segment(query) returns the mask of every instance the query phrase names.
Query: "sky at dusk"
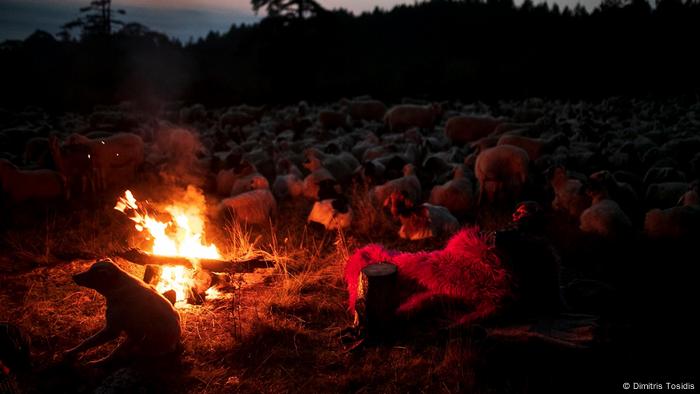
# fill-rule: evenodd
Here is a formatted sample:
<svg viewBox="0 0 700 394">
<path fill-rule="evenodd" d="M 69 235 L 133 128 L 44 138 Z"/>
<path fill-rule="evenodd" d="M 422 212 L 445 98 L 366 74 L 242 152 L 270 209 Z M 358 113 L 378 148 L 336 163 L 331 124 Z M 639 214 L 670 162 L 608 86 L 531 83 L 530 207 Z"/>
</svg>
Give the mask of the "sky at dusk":
<svg viewBox="0 0 700 394">
<path fill-rule="evenodd" d="M 249 0 L 113 0 L 113 6 L 126 11 L 122 19 L 127 22 L 139 22 L 153 29 L 185 41 L 204 36 L 210 31 L 226 32 L 233 23 L 252 23 L 260 18 L 252 12 Z M 87 4 L 90 0 L 0 0 L 0 42 L 9 39 L 23 39 L 37 29 L 45 30 L 51 33 L 57 33 L 64 22 L 74 19 L 79 13 L 78 9 Z M 344 8 L 355 13 L 370 11 L 376 7 L 388 9 L 400 3 L 412 3 L 412 0 L 318 0 L 325 8 Z M 579 2 L 590 9 L 598 4 L 600 0 L 555 0 L 562 7 L 567 5 L 572 7 Z M 523 0 L 515 0 L 518 5 Z"/>
</svg>

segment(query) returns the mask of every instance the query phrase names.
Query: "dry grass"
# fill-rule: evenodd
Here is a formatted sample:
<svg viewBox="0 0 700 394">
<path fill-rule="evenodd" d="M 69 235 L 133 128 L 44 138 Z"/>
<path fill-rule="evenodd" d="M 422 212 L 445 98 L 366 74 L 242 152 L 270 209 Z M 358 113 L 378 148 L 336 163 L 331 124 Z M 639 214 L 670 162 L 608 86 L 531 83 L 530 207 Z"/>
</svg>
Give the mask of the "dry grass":
<svg viewBox="0 0 700 394">
<path fill-rule="evenodd" d="M 343 265 L 352 251 L 368 242 L 384 242 L 390 247 L 413 250 L 440 247 L 439 243 L 410 243 L 395 238 L 397 226 L 366 200 L 366 190 L 356 189 L 354 201 L 356 224 L 350 232 L 321 232 L 307 225 L 304 213 L 310 208 L 306 202 L 281 204 L 279 216 L 267 226 L 247 228 L 237 224 L 209 223 L 207 233 L 228 258 L 264 257 L 274 262 L 274 268 L 237 276 L 221 298 L 180 310 L 184 334 L 184 352 L 177 366 L 151 368 L 129 390 L 212 393 L 245 392 L 456 392 L 476 390 L 472 346 L 459 332 L 436 336 L 427 331 L 397 344 L 350 352 L 340 340 L 342 329 L 351 323 L 353 317 L 347 312 Z M 36 374 L 21 381 L 28 391 L 54 391 L 77 392 L 91 391 L 120 375 L 115 370 L 96 370 L 61 363 L 58 354 L 98 330 L 103 322 L 104 299 L 95 292 L 73 284 L 70 276 L 87 268 L 93 261 L 60 258 L 83 250 L 99 256 L 141 244 L 130 222 L 106 204 L 104 208 L 50 213 L 42 226 L 20 228 L 5 232 L 2 239 L 5 255 L 31 262 L 24 267 L 4 266 L 0 280 L 0 320 L 13 322 L 28 332 L 32 339 Z M 81 362 L 106 354 L 113 345 L 106 345 L 85 355 Z M 118 260 L 120 265 L 137 276 L 143 275 L 143 267 Z"/>
</svg>

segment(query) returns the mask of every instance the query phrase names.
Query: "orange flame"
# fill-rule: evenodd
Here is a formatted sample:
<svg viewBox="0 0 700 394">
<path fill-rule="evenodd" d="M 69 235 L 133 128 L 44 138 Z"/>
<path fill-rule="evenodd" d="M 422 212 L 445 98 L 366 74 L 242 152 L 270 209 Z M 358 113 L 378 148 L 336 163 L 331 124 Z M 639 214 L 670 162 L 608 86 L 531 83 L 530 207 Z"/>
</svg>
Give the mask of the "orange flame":
<svg viewBox="0 0 700 394">
<path fill-rule="evenodd" d="M 149 215 L 145 209 L 136 199 L 130 190 L 126 190 L 123 197 L 120 197 L 114 208 L 124 213 L 134 222 L 137 231 L 147 233 L 146 238 L 154 241 L 150 253 L 155 255 L 188 258 L 196 268 L 198 260 L 203 258 L 210 259 L 222 258 L 215 244 L 204 245 L 203 241 L 204 227 L 203 213 L 204 198 L 200 191 L 192 187 L 188 187 L 185 198 L 186 202 L 167 205 L 164 209 L 171 217 L 171 221 L 163 222 Z M 181 266 L 163 266 L 160 280 L 155 289 L 161 293 L 171 289 L 176 292 L 178 303 L 186 300 L 189 290 L 193 284 L 192 271 Z M 214 295 L 215 291 L 208 291 L 207 295 Z"/>
</svg>

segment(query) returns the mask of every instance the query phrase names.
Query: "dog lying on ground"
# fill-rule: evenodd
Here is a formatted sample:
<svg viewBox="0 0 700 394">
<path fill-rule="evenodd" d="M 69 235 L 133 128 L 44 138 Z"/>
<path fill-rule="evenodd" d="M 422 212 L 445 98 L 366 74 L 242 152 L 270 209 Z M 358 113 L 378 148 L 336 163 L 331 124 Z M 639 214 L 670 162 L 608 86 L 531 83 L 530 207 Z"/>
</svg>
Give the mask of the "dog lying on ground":
<svg viewBox="0 0 700 394">
<path fill-rule="evenodd" d="M 95 263 L 87 271 L 73 276 L 75 283 L 95 290 L 104 296 L 107 302 L 106 323 L 104 328 L 77 346 L 65 352 L 64 356 L 70 358 L 85 350 L 101 345 L 119 337 L 122 332 L 126 333 L 126 340 L 109 355 L 101 359 L 89 363 L 93 365 L 102 365 L 125 355 L 137 355 L 143 357 L 155 357 L 174 353 L 180 345 L 181 331 L 179 315 L 170 302 L 153 288 L 137 278 L 124 271 L 110 260 L 106 259 Z"/>
</svg>

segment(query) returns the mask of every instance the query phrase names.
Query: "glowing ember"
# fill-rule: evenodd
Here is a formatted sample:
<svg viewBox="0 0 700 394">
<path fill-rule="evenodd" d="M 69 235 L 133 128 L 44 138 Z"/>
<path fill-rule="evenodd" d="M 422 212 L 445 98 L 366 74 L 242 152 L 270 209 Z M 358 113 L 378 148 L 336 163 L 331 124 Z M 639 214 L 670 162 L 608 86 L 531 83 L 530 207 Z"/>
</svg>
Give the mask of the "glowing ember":
<svg viewBox="0 0 700 394">
<path fill-rule="evenodd" d="M 151 253 L 156 255 L 188 258 L 196 268 L 198 259 L 206 258 L 211 259 L 221 258 L 219 251 L 214 244 L 205 245 L 203 241 L 204 225 L 203 215 L 204 199 L 203 195 L 193 187 L 188 187 L 184 202 L 169 205 L 163 208 L 171 217 L 170 221 L 164 222 L 151 217 L 128 189 L 113 208 L 124 213 L 136 223 L 135 227 L 139 232 L 146 233 L 146 238 L 153 241 Z M 189 290 L 193 284 L 192 271 L 181 266 L 163 266 L 161 278 L 155 289 L 161 293 L 173 289 L 176 293 L 178 302 L 185 301 Z M 214 291 L 208 291 L 207 295 L 212 298 L 218 294 Z"/>
</svg>

